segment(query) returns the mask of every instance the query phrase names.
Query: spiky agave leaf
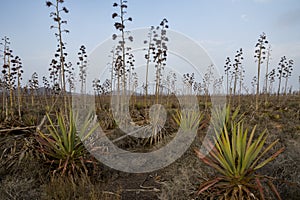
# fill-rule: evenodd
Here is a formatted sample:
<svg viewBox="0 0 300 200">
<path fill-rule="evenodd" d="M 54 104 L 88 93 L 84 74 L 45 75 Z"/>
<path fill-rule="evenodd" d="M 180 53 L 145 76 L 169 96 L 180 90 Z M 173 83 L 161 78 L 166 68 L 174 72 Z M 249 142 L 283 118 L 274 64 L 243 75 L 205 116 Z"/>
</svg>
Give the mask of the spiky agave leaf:
<svg viewBox="0 0 300 200">
<path fill-rule="evenodd" d="M 62 175 L 67 171 L 81 170 L 81 168 L 86 169 L 83 163 L 83 158 L 85 157 L 86 153 L 85 149 L 81 140 L 82 139 L 83 141 L 87 139 L 99 125 L 98 123 L 92 127 L 90 127 L 92 122 L 90 118 L 85 120 L 81 130 L 77 134 L 76 123 L 76 117 L 71 110 L 67 118 L 61 113 L 56 113 L 57 126 L 51 118 L 49 114 L 47 114 L 48 122 L 46 132 L 39 130 L 36 138 L 40 145 L 40 151 L 47 156 L 49 163 L 54 163 L 58 166 L 54 172 L 58 171 L 62 171 Z"/>
<path fill-rule="evenodd" d="M 177 110 L 175 114 L 172 116 L 176 124 L 180 126 L 182 130 L 187 131 L 192 131 L 196 130 L 199 126 L 200 123 L 203 118 L 203 114 L 201 112 L 193 110 L 188 110 L 186 109 L 181 111 Z"/>
<path fill-rule="evenodd" d="M 212 149 L 206 157 L 200 151 L 196 150 L 196 155 L 205 163 L 216 170 L 217 170 L 218 174 L 217 176 L 201 184 L 198 194 L 203 193 L 209 189 L 213 189 L 213 195 L 218 196 L 222 199 L 253 199 L 254 193 L 258 191 L 262 200 L 264 198 L 264 189 L 261 183 L 267 177 L 261 176 L 256 171 L 261 168 L 276 158 L 285 149 L 281 148 L 268 158 L 262 161 L 261 160 L 266 154 L 270 152 L 272 148 L 279 140 L 273 142 L 265 148 L 264 148 L 267 137 L 266 130 L 262 132 L 255 139 L 256 125 L 252 130 L 249 136 L 248 133 L 248 129 L 244 129 L 243 122 L 242 120 L 236 121 L 231 121 L 237 117 L 236 112 L 233 118 L 228 119 L 230 110 L 226 108 L 226 112 L 215 112 L 216 116 L 227 116 L 223 123 L 223 127 L 215 130 L 216 134 L 214 140 L 215 144 L 215 148 L 212 148 L 212 142 L 206 142 L 205 149 Z M 270 187 L 279 200 L 280 198 L 277 191 L 274 187 Z"/>
</svg>

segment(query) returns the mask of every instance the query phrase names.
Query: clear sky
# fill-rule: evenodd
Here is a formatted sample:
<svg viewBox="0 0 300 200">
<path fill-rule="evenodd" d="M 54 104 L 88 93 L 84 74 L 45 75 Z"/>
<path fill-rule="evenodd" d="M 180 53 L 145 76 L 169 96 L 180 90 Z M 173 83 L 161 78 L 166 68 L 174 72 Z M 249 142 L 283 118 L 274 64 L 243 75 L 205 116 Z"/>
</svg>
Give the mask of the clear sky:
<svg viewBox="0 0 300 200">
<path fill-rule="evenodd" d="M 251 78 L 256 74 L 257 65 L 254 61 L 254 47 L 260 34 L 265 31 L 268 40 L 272 47 L 272 57 L 270 68 L 277 68 L 281 55 L 294 60 L 294 69 L 290 83 L 294 85 L 294 89 L 298 89 L 298 78 L 300 74 L 300 0 L 188 0 L 184 1 L 174 0 L 128 0 L 128 15 L 134 19 L 126 28 L 131 29 L 158 25 L 163 18 L 167 18 L 171 29 L 182 33 L 193 39 L 204 47 L 222 73 L 225 60 L 227 56 L 233 58 L 237 49 L 242 47 L 244 51 L 244 60 L 243 64 L 246 71 L 246 84 L 250 87 Z M 1 20 L 0 37 L 8 36 L 11 41 L 11 49 L 22 58 L 24 70 L 24 85 L 33 72 L 38 72 L 41 81 L 41 77 L 48 74 L 47 69 L 56 49 L 56 40 L 53 30 L 48 29 L 54 22 L 49 16 L 51 9 L 46 6 L 44 0 L 1 0 L 0 18 Z M 70 30 L 69 34 L 64 36 L 67 43 L 68 60 L 76 66 L 76 58 L 79 47 L 83 44 L 87 47 L 88 52 L 92 51 L 95 47 L 116 32 L 113 26 L 114 21 L 110 16 L 115 10 L 112 6 L 113 0 L 65 0 L 65 6 L 71 11 L 63 17 L 68 21 L 66 28 Z"/>
</svg>

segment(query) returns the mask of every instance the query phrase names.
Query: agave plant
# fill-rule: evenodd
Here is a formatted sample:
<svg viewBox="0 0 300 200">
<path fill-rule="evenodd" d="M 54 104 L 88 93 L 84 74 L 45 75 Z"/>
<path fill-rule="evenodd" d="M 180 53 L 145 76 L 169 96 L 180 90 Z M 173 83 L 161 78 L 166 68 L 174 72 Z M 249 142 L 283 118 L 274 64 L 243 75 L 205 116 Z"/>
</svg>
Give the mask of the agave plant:
<svg viewBox="0 0 300 200">
<path fill-rule="evenodd" d="M 222 110 L 220 107 L 216 107 L 216 109 L 213 109 L 211 119 L 213 126 L 215 129 L 224 128 L 224 127 L 227 128 L 228 132 L 230 132 L 232 122 L 239 122 L 243 120 L 244 114 L 245 113 L 240 114 L 240 107 L 236 107 L 231 114 L 231 109 L 232 109 L 230 105 L 226 105 L 228 106 L 224 106 Z"/>
<path fill-rule="evenodd" d="M 162 141 L 165 136 L 166 132 L 164 128 L 165 123 L 167 119 L 167 114 L 165 110 L 162 105 L 155 105 L 150 109 L 149 114 L 150 120 L 150 124 L 145 126 L 144 127 L 144 134 L 148 135 L 144 141 L 144 144 L 150 143 L 148 144 L 152 145 L 157 144 Z"/>
<path fill-rule="evenodd" d="M 270 156 L 270 151 L 274 145 L 278 143 L 278 139 L 273 142 L 264 148 L 266 144 L 267 134 L 266 130 L 261 133 L 256 137 L 255 135 L 256 125 L 252 130 L 250 134 L 248 134 L 248 129 L 245 129 L 243 125 L 243 119 L 237 122 L 228 120 L 231 122 L 229 123 L 223 123 L 223 127 L 215 130 L 216 135 L 214 139 L 215 146 L 212 142 L 206 142 L 206 149 L 212 149 L 206 157 L 200 150 L 195 150 L 198 157 L 205 163 L 217 171 L 217 175 L 213 178 L 202 183 L 197 194 L 202 194 L 209 192 L 209 196 L 215 197 L 226 200 L 231 199 L 235 200 L 242 199 L 265 199 L 264 189 L 265 190 L 269 189 L 263 186 L 262 182 L 266 181 L 272 191 L 278 199 L 281 199 L 279 194 L 275 187 L 271 181 L 271 178 L 258 173 L 257 171 L 276 158 L 279 154 L 283 152 L 284 148 L 281 148 Z M 229 115 L 226 112 L 226 119 Z"/>
<path fill-rule="evenodd" d="M 201 121 L 203 117 L 203 114 L 198 111 L 185 109 L 187 110 L 180 111 L 178 109 L 177 111 L 173 116 L 173 118 L 177 125 L 179 125 L 182 130 L 185 131 L 194 131 L 198 128 Z"/>
<path fill-rule="evenodd" d="M 71 110 L 67 119 L 62 113 L 56 113 L 56 117 L 58 125 L 56 125 L 54 119 L 53 121 L 48 113 L 47 118 L 49 123 L 46 127 L 46 131 L 44 132 L 38 129 L 38 134 L 36 138 L 40 145 L 40 151 L 44 154 L 46 159 L 52 164 L 56 165 L 56 168 L 53 173 L 59 171 L 63 174 L 67 171 L 70 173 L 80 171 L 83 169 L 87 172 L 86 165 L 90 160 L 86 158 L 87 152 L 82 142 L 88 139 L 88 138 L 94 131 L 98 127 L 98 123 L 92 128 L 90 128 L 92 122 L 91 118 L 85 120 L 84 124 L 81 129 L 82 130 L 77 131 L 76 124 L 76 120 L 78 115 L 75 116 Z"/>
</svg>

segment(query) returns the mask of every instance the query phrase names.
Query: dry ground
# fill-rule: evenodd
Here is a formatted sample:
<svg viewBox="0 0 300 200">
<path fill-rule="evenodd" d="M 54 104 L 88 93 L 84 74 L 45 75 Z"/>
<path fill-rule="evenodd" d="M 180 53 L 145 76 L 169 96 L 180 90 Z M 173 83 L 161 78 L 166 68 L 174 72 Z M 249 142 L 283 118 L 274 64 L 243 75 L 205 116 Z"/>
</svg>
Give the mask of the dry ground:
<svg viewBox="0 0 300 200">
<path fill-rule="evenodd" d="M 41 155 L 36 152 L 34 147 L 36 143 L 33 137 L 34 129 L 5 132 L 0 132 L 0 199 L 122 199 L 128 200 L 165 199 L 205 199 L 204 195 L 199 197 L 195 194 L 201 182 L 209 177 L 213 176 L 215 172 L 205 165 L 195 156 L 193 149 L 200 147 L 202 139 L 206 132 L 207 122 L 200 128 L 198 134 L 188 151 L 175 162 L 164 168 L 150 173 L 138 174 L 130 174 L 111 169 L 99 163 L 94 166 L 89 166 L 90 170 L 88 177 L 78 177 L 74 179 L 60 178 L 52 178 L 49 172 L 49 166 L 44 163 Z M 293 96 L 283 97 L 278 101 L 277 97 L 270 97 L 271 101 L 267 104 L 262 103 L 261 108 L 255 112 L 252 103 L 254 96 L 242 97 L 241 112 L 245 113 L 246 125 L 252 127 L 257 123 L 259 132 L 268 128 L 269 138 L 268 143 L 278 138 L 281 142 L 274 148 L 278 149 L 283 146 L 286 148 L 283 154 L 270 164 L 260 171 L 269 176 L 275 177 L 274 182 L 279 189 L 282 199 L 296 200 L 300 198 L 300 96 Z M 155 146 L 144 146 L 137 140 L 130 138 L 125 138 L 119 145 L 119 147 L 151 150 L 151 148 L 159 148 L 172 138 L 172 134 L 168 134 L 163 142 Z M 132 117 L 141 122 L 146 114 L 141 104 L 137 103 L 131 108 Z M 176 126 L 170 121 L 165 130 L 176 131 Z M 1 130 L 11 128 L 9 124 L 2 122 L 0 126 Z M 116 130 L 107 130 L 113 133 L 111 137 L 117 137 L 120 133 Z M 171 110 L 178 105 L 174 102 L 169 105 Z M 106 128 L 113 128 L 113 124 L 108 123 Z M 203 109 L 204 105 L 200 103 L 200 108 Z M 103 115 L 103 120 L 109 116 Z M 26 152 L 22 156 L 20 152 Z"/>
</svg>

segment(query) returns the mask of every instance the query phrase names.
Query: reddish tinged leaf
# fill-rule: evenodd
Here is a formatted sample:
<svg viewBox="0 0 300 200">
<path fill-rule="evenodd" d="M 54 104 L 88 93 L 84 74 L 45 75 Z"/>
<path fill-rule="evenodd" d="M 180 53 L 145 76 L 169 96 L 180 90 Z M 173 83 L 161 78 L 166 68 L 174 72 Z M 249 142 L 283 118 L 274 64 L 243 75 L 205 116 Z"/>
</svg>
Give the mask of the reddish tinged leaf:
<svg viewBox="0 0 300 200">
<path fill-rule="evenodd" d="M 67 166 L 69 162 L 69 157 L 68 157 L 63 166 L 62 176 L 64 174 L 67 169 Z"/>
<path fill-rule="evenodd" d="M 194 150 L 199 158 L 205 163 L 215 169 L 220 173 L 224 175 L 227 173 L 221 168 L 220 167 L 218 164 L 209 158 L 204 156 L 201 152 L 195 149 L 196 150 Z"/>
<path fill-rule="evenodd" d="M 278 200 L 282 200 L 280 195 L 278 191 L 272 182 L 269 180 L 267 183 L 273 192 L 276 196 Z"/>
<path fill-rule="evenodd" d="M 222 178 L 218 177 L 214 179 L 206 182 L 201 186 L 200 187 L 198 193 L 197 191 L 198 196 L 200 194 L 211 187 L 217 183 L 221 180 L 224 178 Z"/>
<path fill-rule="evenodd" d="M 256 177 L 255 180 L 257 184 L 257 188 L 258 188 L 260 194 L 260 198 L 263 200 L 265 199 L 264 196 L 263 188 L 259 179 L 259 178 Z"/>
</svg>

